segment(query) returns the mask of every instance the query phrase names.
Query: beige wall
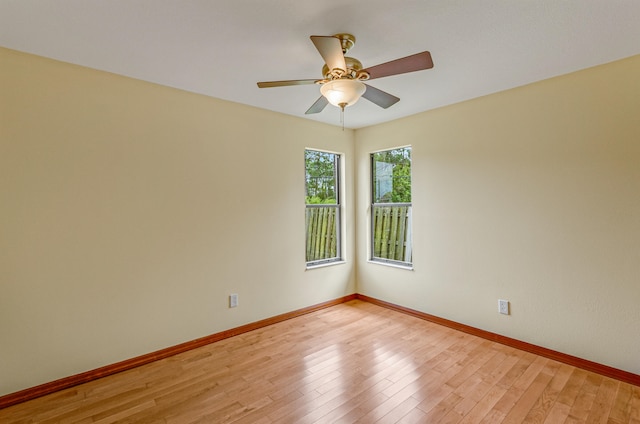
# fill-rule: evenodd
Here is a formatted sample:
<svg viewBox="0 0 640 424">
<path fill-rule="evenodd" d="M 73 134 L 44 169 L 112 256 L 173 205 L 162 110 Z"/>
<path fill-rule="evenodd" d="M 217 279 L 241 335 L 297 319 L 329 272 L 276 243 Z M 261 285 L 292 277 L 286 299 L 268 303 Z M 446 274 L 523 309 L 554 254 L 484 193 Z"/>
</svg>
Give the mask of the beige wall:
<svg viewBox="0 0 640 424">
<path fill-rule="evenodd" d="M 401 305 L 639 374 L 640 368 L 640 55 L 624 60 L 357 131 L 356 136 L 357 202 L 358 292 Z M 368 263 L 369 151 L 409 144 L 413 146 L 413 181 L 414 271 L 409 271 Z M 497 314 L 498 298 L 510 300 L 513 314 L 506 316 Z"/>
<path fill-rule="evenodd" d="M 0 50 L 0 396 L 272 316 L 354 293 L 354 226 L 347 227 L 346 264 L 305 271 L 304 244 L 304 152 L 305 146 L 345 153 L 347 194 L 353 192 L 353 132 L 333 127 L 11 51 Z M 227 308 L 228 293 L 239 293 L 239 308 Z M 346 198 L 346 217 L 353 222 L 353 202 Z"/>
</svg>

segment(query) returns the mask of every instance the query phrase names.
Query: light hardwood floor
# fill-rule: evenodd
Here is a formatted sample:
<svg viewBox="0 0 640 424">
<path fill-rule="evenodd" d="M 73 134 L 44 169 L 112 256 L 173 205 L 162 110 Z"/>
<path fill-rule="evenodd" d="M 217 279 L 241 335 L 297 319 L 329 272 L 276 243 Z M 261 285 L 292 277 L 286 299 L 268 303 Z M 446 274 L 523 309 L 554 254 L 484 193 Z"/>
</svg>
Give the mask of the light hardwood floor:
<svg viewBox="0 0 640 424">
<path fill-rule="evenodd" d="M 635 386 L 457 331 L 365 302 L 356 300 L 257 330 L 124 372 L 0 410 L 1 423 L 383 423 L 640 423 L 640 387 Z"/>
</svg>

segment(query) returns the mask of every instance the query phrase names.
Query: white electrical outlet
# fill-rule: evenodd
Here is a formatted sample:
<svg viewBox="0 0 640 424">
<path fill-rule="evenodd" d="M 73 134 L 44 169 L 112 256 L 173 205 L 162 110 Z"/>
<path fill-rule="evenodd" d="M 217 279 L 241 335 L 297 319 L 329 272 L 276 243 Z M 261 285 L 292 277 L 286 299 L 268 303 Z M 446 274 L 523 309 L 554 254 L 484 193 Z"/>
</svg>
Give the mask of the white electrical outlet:
<svg viewBox="0 0 640 424">
<path fill-rule="evenodd" d="M 498 302 L 498 312 L 501 314 L 509 315 L 509 301 L 507 300 L 503 300 L 499 299 Z"/>
<path fill-rule="evenodd" d="M 238 294 L 230 294 L 229 297 L 229 308 L 234 308 L 238 306 Z"/>
</svg>

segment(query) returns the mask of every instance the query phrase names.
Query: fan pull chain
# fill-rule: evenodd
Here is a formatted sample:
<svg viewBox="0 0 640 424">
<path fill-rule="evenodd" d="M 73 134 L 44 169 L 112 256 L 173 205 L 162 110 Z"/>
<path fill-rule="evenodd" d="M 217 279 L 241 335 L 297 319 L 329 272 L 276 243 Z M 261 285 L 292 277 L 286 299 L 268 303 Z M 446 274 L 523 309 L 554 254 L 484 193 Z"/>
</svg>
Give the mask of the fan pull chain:
<svg viewBox="0 0 640 424">
<path fill-rule="evenodd" d="M 341 116 L 340 121 L 342 125 L 342 131 L 344 131 L 344 112 L 346 104 L 344 103 L 339 104 L 341 111 Z"/>
</svg>

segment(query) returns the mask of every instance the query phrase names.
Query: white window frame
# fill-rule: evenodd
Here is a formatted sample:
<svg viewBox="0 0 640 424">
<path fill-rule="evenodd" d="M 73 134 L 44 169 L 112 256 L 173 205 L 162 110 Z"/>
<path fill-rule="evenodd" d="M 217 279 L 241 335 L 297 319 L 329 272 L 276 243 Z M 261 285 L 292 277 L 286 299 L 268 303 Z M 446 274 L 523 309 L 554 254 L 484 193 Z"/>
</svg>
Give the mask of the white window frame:
<svg viewBox="0 0 640 424">
<path fill-rule="evenodd" d="M 305 148 L 305 199 L 308 195 L 307 191 L 308 183 L 306 156 L 307 151 L 311 151 L 333 155 L 334 157 L 334 190 L 336 204 L 307 204 L 305 200 L 305 259 L 307 268 L 311 268 L 330 264 L 343 262 L 343 250 L 342 246 L 343 242 L 342 203 L 342 167 L 343 155 L 340 153 L 314 148 Z M 332 224 L 335 231 L 333 234 L 336 250 L 335 255 L 328 257 L 315 257 L 316 255 L 309 257 L 310 253 L 309 241 L 311 234 L 309 227 L 309 216 L 311 210 L 333 210 L 333 222 Z M 329 241 L 332 246 L 333 242 Z M 332 215 L 330 212 L 328 216 Z"/>
<path fill-rule="evenodd" d="M 374 161 L 375 155 L 379 153 L 402 149 L 409 149 L 412 153 L 412 147 L 409 145 L 378 150 L 370 153 L 370 225 L 369 234 L 370 238 L 369 249 L 369 262 L 377 263 L 410 269 L 413 269 L 412 244 L 412 202 L 376 202 L 376 194 L 374 168 L 375 166 Z M 379 250 L 376 245 L 379 241 L 380 237 L 376 238 L 376 232 L 392 232 L 394 223 L 396 226 L 394 231 L 400 231 L 399 228 L 406 234 L 403 241 L 403 250 L 402 259 L 376 256 L 376 252 Z M 389 227 L 385 227 L 385 223 L 376 218 L 376 213 L 380 213 L 381 208 L 391 208 L 392 217 L 390 221 L 395 218 L 397 222 L 392 222 Z M 412 191 L 414 185 L 410 184 L 410 190 Z M 410 162 L 413 166 L 413 158 L 411 157 Z M 411 182 L 412 170 L 411 168 L 410 177 Z M 397 240 L 395 246 L 399 245 Z M 403 215 L 406 219 L 401 219 Z"/>
</svg>

